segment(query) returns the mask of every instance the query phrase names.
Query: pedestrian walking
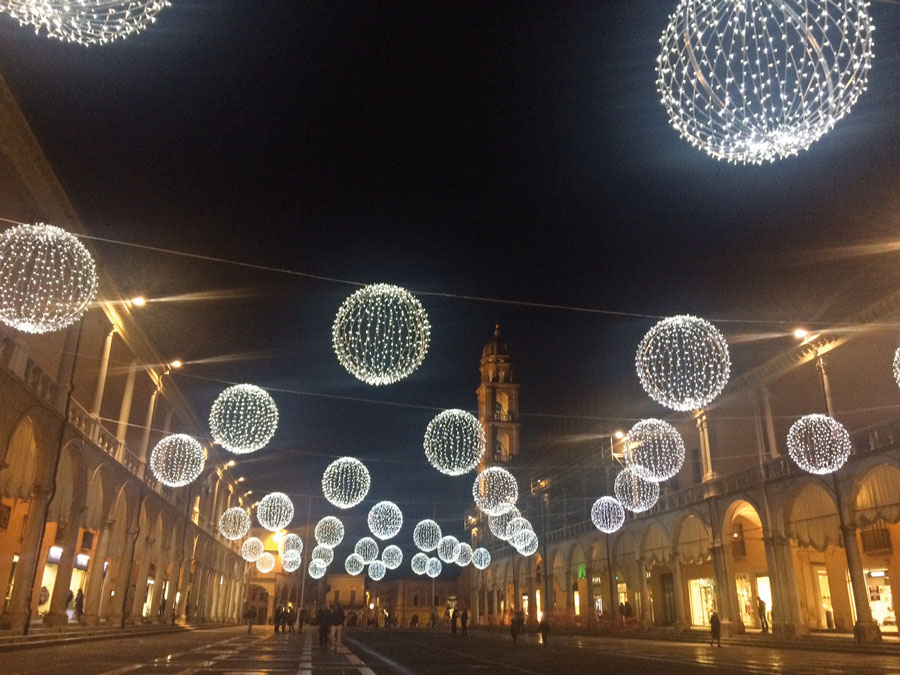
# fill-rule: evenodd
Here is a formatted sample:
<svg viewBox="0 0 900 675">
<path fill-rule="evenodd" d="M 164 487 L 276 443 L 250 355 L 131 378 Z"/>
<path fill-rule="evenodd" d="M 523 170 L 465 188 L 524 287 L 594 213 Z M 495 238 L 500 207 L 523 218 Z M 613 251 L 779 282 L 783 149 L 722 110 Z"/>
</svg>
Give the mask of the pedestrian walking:
<svg viewBox="0 0 900 675">
<path fill-rule="evenodd" d="M 758 616 L 762 633 L 767 634 L 768 632 L 767 609 L 766 602 L 757 595 L 756 599 Z"/>
<path fill-rule="evenodd" d="M 244 611 L 243 617 L 246 622 L 248 626 L 248 634 L 252 634 L 252 628 L 254 624 L 257 617 L 256 611 L 253 607 L 249 607 Z"/>
<path fill-rule="evenodd" d="M 308 613 L 306 607 L 302 607 L 299 612 L 299 632 L 302 633 L 303 631 L 303 625 L 308 622 Z"/>
<path fill-rule="evenodd" d="M 76 597 L 74 606 L 75 610 L 75 618 L 79 622 L 83 614 L 84 608 L 84 597 L 83 590 L 79 589 Z"/>
<path fill-rule="evenodd" d="M 716 642 L 720 648 L 721 646 L 720 638 L 721 636 L 721 622 L 717 613 L 713 612 L 710 617 L 711 640 L 710 641 L 711 647 Z"/>
<path fill-rule="evenodd" d="M 430 616 L 430 625 L 433 630 L 436 627 L 438 619 L 436 609 L 432 606 Z"/>
<path fill-rule="evenodd" d="M 629 619 L 632 617 L 633 613 L 632 606 L 631 606 L 629 601 L 625 600 L 627 601 L 624 604 L 624 616 Z"/>
<path fill-rule="evenodd" d="M 510 622 L 510 632 L 514 645 L 517 641 L 517 637 L 519 632 L 519 626 L 518 622 L 517 617 L 514 616 Z"/>
<path fill-rule="evenodd" d="M 282 621 L 282 610 L 281 606 L 276 606 L 274 612 L 274 616 L 273 620 L 274 626 L 274 632 L 278 633 L 281 627 Z"/>
<path fill-rule="evenodd" d="M 547 637 L 550 631 L 549 622 L 545 614 L 539 625 L 539 631 L 541 635 L 543 647 L 547 647 Z"/>
<path fill-rule="evenodd" d="M 331 615 L 328 606 L 324 605 L 317 611 L 317 621 L 319 625 L 319 640 L 320 648 L 323 652 L 327 651 L 330 628 Z"/>
<path fill-rule="evenodd" d="M 288 611 L 288 617 L 287 615 L 288 622 L 289 632 L 294 634 L 295 630 L 295 624 L 297 616 L 297 612 L 296 608 L 292 607 Z"/>
<path fill-rule="evenodd" d="M 461 623 L 462 635 L 465 636 L 467 635 L 468 611 L 464 609 L 461 615 Z"/>
<path fill-rule="evenodd" d="M 330 616 L 331 622 L 331 630 L 333 650 L 336 652 L 338 648 L 342 643 L 342 631 L 345 620 L 345 613 L 339 602 L 335 602 Z"/>
<path fill-rule="evenodd" d="M 458 629 L 458 625 L 459 617 L 457 612 L 455 608 L 451 610 L 451 635 L 457 635 Z"/>
</svg>

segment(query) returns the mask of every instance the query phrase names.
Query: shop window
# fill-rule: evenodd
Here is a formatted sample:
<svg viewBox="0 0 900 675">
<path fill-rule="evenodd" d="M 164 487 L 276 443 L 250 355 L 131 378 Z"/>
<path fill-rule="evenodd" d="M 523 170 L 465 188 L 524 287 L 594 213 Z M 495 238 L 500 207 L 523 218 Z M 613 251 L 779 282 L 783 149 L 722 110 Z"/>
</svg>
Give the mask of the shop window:
<svg viewBox="0 0 900 675">
<path fill-rule="evenodd" d="M 94 538 L 94 533 L 86 531 L 82 533 L 81 551 L 88 551 L 93 548 Z"/>
<path fill-rule="evenodd" d="M 875 552 L 892 551 L 890 532 L 883 521 L 878 521 L 873 525 L 860 531 L 860 535 L 862 544 L 863 551 L 867 553 Z"/>
<path fill-rule="evenodd" d="M 733 534 L 732 543 L 732 552 L 733 558 L 737 559 L 746 558 L 746 544 L 744 536 L 743 523 L 738 523 Z"/>
</svg>

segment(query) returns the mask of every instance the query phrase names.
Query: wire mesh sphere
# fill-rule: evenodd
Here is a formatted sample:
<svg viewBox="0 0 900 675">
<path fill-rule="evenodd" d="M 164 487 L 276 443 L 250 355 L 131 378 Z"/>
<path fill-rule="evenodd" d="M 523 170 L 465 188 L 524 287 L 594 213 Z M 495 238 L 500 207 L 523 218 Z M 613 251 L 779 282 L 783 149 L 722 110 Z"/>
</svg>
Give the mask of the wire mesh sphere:
<svg viewBox="0 0 900 675">
<path fill-rule="evenodd" d="M 452 476 L 462 475 L 477 468 L 486 448 L 485 432 L 480 422 L 474 415 L 462 410 L 452 409 L 443 411 L 430 421 L 427 427 L 424 439 L 425 455 L 430 464 L 442 473 Z"/>
<path fill-rule="evenodd" d="M 491 564 L 491 556 L 489 551 L 486 548 L 480 547 L 473 551 L 472 563 L 475 568 L 481 570 L 485 569 Z"/>
<path fill-rule="evenodd" d="M 62 330 L 76 322 L 82 316 L 96 296 L 98 285 L 96 267 L 92 256 L 76 237 L 57 227 L 39 223 L 13 227 L 0 234 L 0 321 L 22 332 L 38 334 Z"/>
<path fill-rule="evenodd" d="M 244 537 L 248 532 L 251 525 L 251 519 L 249 515 L 243 507 L 236 506 L 228 509 L 222 514 L 219 520 L 218 525 L 219 532 L 227 539 L 233 541 Z"/>
<path fill-rule="evenodd" d="M 437 547 L 443 535 L 440 526 L 434 520 L 428 519 L 424 519 L 418 523 L 414 529 L 413 536 L 414 543 L 421 551 L 428 552 L 434 551 Z"/>
<path fill-rule="evenodd" d="M 614 497 L 604 496 L 597 500 L 593 505 L 591 511 L 591 519 L 597 529 L 605 533 L 609 534 L 614 532 L 621 528 L 624 523 L 625 517 L 625 512 L 623 507 Z"/>
<path fill-rule="evenodd" d="M 260 573 L 266 574 L 272 571 L 275 565 L 275 558 L 270 552 L 263 552 L 256 560 L 255 562 L 257 569 Z"/>
<path fill-rule="evenodd" d="M 354 576 L 359 574 L 363 571 L 365 564 L 362 557 L 356 553 L 351 553 L 345 560 L 345 569 L 347 573 Z"/>
<path fill-rule="evenodd" d="M 263 542 L 259 539 L 255 537 L 250 537 L 243 542 L 241 549 L 241 557 L 248 562 L 255 562 L 265 550 Z"/>
<path fill-rule="evenodd" d="M 803 470 L 813 474 L 824 475 L 839 470 L 849 457 L 852 447 L 848 432 L 840 422 L 828 416 L 820 414 L 811 414 L 801 418 L 792 425 L 787 435 L 787 444 L 790 457 Z"/>
<path fill-rule="evenodd" d="M 460 543 L 456 537 L 448 535 L 441 539 L 437 548 L 437 555 L 444 563 L 454 563 L 458 559 L 460 552 Z"/>
<path fill-rule="evenodd" d="M 316 559 L 311 559 L 308 566 L 308 572 L 311 578 L 315 579 L 319 579 L 323 577 L 327 570 L 327 565 L 322 560 Z"/>
<path fill-rule="evenodd" d="M 386 540 L 395 536 L 400 530 L 402 526 L 403 520 L 402 512 L 398 506 L 392 502 L 388 501 L 381 501 L 373 506 L 370 510 L 367 519 L 369 528 L 373 535 L 382 540 Z"/>
<path fill-rule="evenodd" d="M 423 553 L 419 552 L 414 555 L 411 560 L 411 568 L 414 573 L 418 575 L 423 575 L 426 571 L 426 567 L 429 557 Z"/>
<path fill-rule="evenodd" d="M 334 349 L 339 361 L 351 375 L 371 385 L 387 385 L 406 378 L 421 365 L 428 350 L 431 330 L 425 310 L 417 298 L 403 288 L 386 284 L 373 284 L 356 291 L 341 305 L 334 322 L 332 332 Z"/>
<path fill-rule="evenodd" d="M 345 509 L 351 508 L 361 503 L 368 493 L 371 483 L 369 471 L 361 461 L 350 457 L 342 457 L 331 463 L 325 470 L 322 480 L 322 487 L 323 493 L 328 502 L 340 508 Z"/>
<path fill-rule="evenodd" d="M 440 559 L 432 557 L 427 560 L 425 568 L 425 574 L 431 578 L 435 578 L 440 575 L 442 568 L 442 564 Z"/>
<path fill-rule="evenodd" d="M 278 492 L 273 492 L 262 498 L 257 507 L 257 519 L 261 526 L 271 531 L 277 531 L 287 527 L 292 521 L 294 514 L 294 508 L 292 502 L 284 493 Z"/>
<path fill-rule="evenodd" d="M 894 378 L 899 388 L 900 386 L 900 348 L 898 348 L 895 353 L 892 369 Z"/>
<path fill-rule="evenodd" d="M 533 531 L 527 530 L 521 530 L 510 542 L 522 556 L 528 557 L 537 551 L 538 547 L 538 537 Z"/>
<path fill-rule="evenodd" d="M 313 549 L 310 555 L 311 559 L 318 559 L 325 563 L 326 566 L 331 564 L 334 558 L 334 553 L 333 549 L 322 545 L 316 545 Z"/>
<path fill-rule="evenodd" d="M 614 494 L 623 507 L 635 513 L 643 512 L 653 507 L 657 502 L 660 491 L 659 483 L 642 478 L 631 469 L 626 467 L 617 476 L 614 483 Z"/>
<path fill-rule="evenodd" d="M 490 530 L 494 536 L 501 540 L 507 540 L 507 529 L 510 522 L 521 515 L 518 509 L 514 507 L 498 516 L 488 516 L 488 525 Z"/>
<path fill-rule="evenodd" d="M 512 519 L 509 523 L 506 529 L 507 540 L 512 544 L 514 537 L 524 530 L 533 531 L 533 525 L 525 518 L 520 516 L 520 517 Z"/>
<path fill-rule="evenodd" d="M 463 567 L 469 565 L 472 561 L 473 550 L 469 544 L 461 542 L 460 545 L 459 553 L 456 560 L 456 565 Z"/>
<path fill-rule="evenodd" d="M 760 163 L 798 154 L 825 134 L 849 111 L 865 88 L 872 55 L 872 25 L 866 0 L 740 0 L 681 0 L 661 36 L 661 51 L 657 61 L 657 86 L 672 125 L 687 141 L 713 157 L 739 163 Z"/>
<path fill-rule="evenodd" d="M 387 568 L 392 570 L 397 568 L 402 564 L 403 556 L 402 550 L 397 545 L 388 545 L 382 552 L 382 561 Z"/>
<path fill-rule="evenodd" d="M 664 319 L 652 327 L 645 335 L 639 345 L 636 355 L 636 370 L 642 386 L 648 395 L 659 404 L 677 411 L 688 411 L 700 409 L 716 398 L 728 382 L 731 364 L 727 343 L 723 335 L 710 323 L 697 317 L 686 315 L 680 315 Z"/>
<path fill-rule="evenodd" d="M 302 554 L 295 550 L 290 550 L 281 556 L 281 564 L 284 572 L 291 573 L 299 569 L 302 563 Z"/>
<path fill-rule="evenodd" d="M 170 5 L 169 0 L 0 0 L 0 11 L 7 13 L 24 25 L 34 28 L 36 33 L 45 32 L 48 37 L 85 46 L 101 45 L 136 34 L 150 26 L 156 19 L 159 12 Z"/>
<path fill-rule="evenodd" d="M 345 533 L 343 524 L 339 519 L 333 516 L 326 516 L 319 521 L 316 526 L 314 532 L 314 538 L 319 545 L 335 548 L 342 542 Z"/>
<path fill-rule="evenodd" d="M 378 581 L 384 578 L 386 571 L 386 566 L 381 560 L 375 560 L 368 566 L 368 576 L 373 580 Z"/>
<path fill-rule="evenodd" d="M 514 477 L 508 470 L 498 467 L 488 467 L 479 474 L 474 482 L 472 492 L 476 506 L 482 511 L 489 515 L 500 515 L 513 508 L 518 497 L 518 487 Z"/>
<path fill-rule="evenodd" d="M 288 553 L 295 552 L 298 554 L 302 554 L 303 544 L 301 537 L 293 533 L 287 533 L 278 544 L 278 549 L 279 555 L 283 557 Z"/>
<path fill-rule="evenodd" d="M 354 552 L 360 556 L 366 565 L 377 559 L 379 552 L 378 544 L 370 537 L 364 537 L 355 544 Z"/>
<path fill-rule="evenodd" d="M 183 434 L 173 434 L 162 439 L 152 450 L 150 461 L 150 467 L 153 474 L 160 483 L 170 487 L 179 487 L 187 485 L 194 481 L 202 472 L 205 460 L 203 448 L 200 443 L 190 436 Z"/>
<path fill-rule="evenodd" d="M 682 467 L 685 457 L 685 449 L 682 437 L 673 425 L 661 420 L 652 418 L 643 420 L 634 425 L 629 431 L 625 440 L 625 463 L 635 474 L 644 479 L 655 482 L 661 482 L 675 476 Z"/>
<path fill-rule="evenodd" d="M 275 402 L 265 390 L 250 384 L 240 384 L 225 389 L 217 398 L 211 408 L 209 423 L 213 439 L 228 451 L 237 454 L 248 454 L 263 448 L 271 439 L 276 431 L 278 420 L 278 411 Z"/>
</svg>

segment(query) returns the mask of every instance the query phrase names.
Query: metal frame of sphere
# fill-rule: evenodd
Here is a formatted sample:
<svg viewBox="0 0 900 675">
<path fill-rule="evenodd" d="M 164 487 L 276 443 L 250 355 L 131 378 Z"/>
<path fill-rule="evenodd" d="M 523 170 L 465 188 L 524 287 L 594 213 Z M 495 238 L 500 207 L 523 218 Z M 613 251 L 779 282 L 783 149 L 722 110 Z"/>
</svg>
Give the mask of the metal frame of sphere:
<svg viewBox="0 0 900 675">
<path fill-rule="evenodd" d="M 423 575 L 426 571 L 426 567 L 429 557 L 425 553 L 419 552 L 414 555 L 411 560 L 411 568 L 414 573 L 418 575 Z"/>
<path fill-rule="evenodd" d="M 455 561 L 458 566 L 464 567 L 468 565 L 472 562 L 473 548 L 467 543 L 461 541 L 458 555 L 456 561 Z"/>
<path fill-rule="evenodd" d="M 370 537 L 362 537 L 356 544 L 353 551 L 363 559 L 364 564 L 369 564 L 377 558 L 379 554 L 379 548 L 377 542 Z"/>
<path fill-rule="evenodd" d="M 519 545 L 514 547 L 521 555 L 527 557 L 534 554 L 537 550 L 539 546 L 539 541 L 537 535 L 533 532 L 527 530 L 519 533 L 516 543 Z"/>
<path fill-rule="evenodd" d="M 591 510 L 591 519 L 597 529 L 607 534 L 613 533 L 623 526 L 625 519 L 625 513 L 624 508 L 614 497 L 604 496 L 595 501 Z"/>
<path fill-rule="evenodd" d="M 900 386 L 900 348 L 899 346 L 895 353 L 892 366 L 892 370 L 894 379 L 899 388 Z"/>
<path fill-rule="evenodd" d="M 286 573 L 291 573 L 299 569 L 302 563 L 302 554 L 295 550 L 290 550 L 281 556 L 281 562 L 282 568 Z"/>
<path fill-rule="evenodd" d="M 626 509 L 636 513 L 643 512 L 653 507 L 657 502 L 660 491 L 659 483 L 642 478 L 630 468 L 626 467 L 617 474 L 614 484 L 614 494 L 616 498 Z"/>
<path fill-rule="evenodd" d="M 310 555 L 310 559 L 317 559 L 322 561 L 326 566 L 331 564 L 334 558 L 334 552 L 332 548 L 321 545 L 317 545 L 313 549 Z"/>
<path fill-rule="evenodd" d="M 677 429 L 666 421 L 650 418 L 636 423 L 629 431 L 624 441 L 626 449 L 625 454 L 625 465 L 640 477 L 655 482 L 660 482 L 673 478 L 680 470 L 685 460 L 685 448 L 683 440 Z"/>
<path fill-rule="evenodd" d="M 270 552 L 263 552 L 256 560 L 255 562 L 257 569 L 260 573 L 266 574 L 272 571 L 275 565 L 275 558 Z"/>
<path fill-rule="evenodd" d="M 264 447 L 274 435 L 278 424 L 278 409 L 272 397 L 264 390 L 252 384 L 238 384 L 225 389 L 216 399 L 211 408 L 209 419 L 210 430 L 215 441 L 227 450 L 235 454 L 246 454 L 254 452 Z"/>
<path fill-rule="evenodd" d="M 274 532 L 287 527 L 293 519 L 294 515 L 294 508 L 292 503 L 288 496 L 280 492 L 272 492 L 262 498 L 257 506 L 256 514 L 259 524 L 266 529 Z"/>
<path fill-rule="evenodd" d="M 308 565 L 308 574 L 314 579 L 319 579 L 323 577 L 327 570 L 327 566 L 322 560 L 316 559 L 311 559 Z"/>
<path fill-rule="evenodd" d="M 205 461 L 205 453 L 201 444 L 193 438 L 185 434 L 174 434 L 165 437 L 152 449 L 150 460 L 150 469 L 157 480 L 164 485 L 171 487 L 180 487 L 190 484 L 201 474 Z"/>
<path fill-rule="evenodd" d="M 473 552 L 472 563 L 475 568 L 481 570 L 485 569 L 491 564 L 491 556 L 489 551 L 483 547 L 478 547 Z"/>
<path fill-rule="evenodd" d="M 369 564 L 368 571 L 368 575 L 372 580 L 377 581 L 381 580 L 385 576 L 386 570 L 385 564 L 379 560 L 375 560 Z"/>
<path fill-rule="evenodd" d="M 513 519 L 508 523 L 506 530 L 506 537 L 509 542 L 512 543 L 513 538 L 522 531 L 525 530 L 533 531 L 533 525 L 525 518 L 520 516 Z"/>
<path fill-rule="evenodd" d="M 403 522 L 403 517 L 402 512 L 398 506 L 392 502 L 388 501 L 381 501 L 374 505 L 370 510 L 367 517 L 367 524 L 372 534 L 379 539 L 386 540 L 395 536 L 401 529 Z"/>
<path fill-rule="evenodd" d="M 403 556 L 402 550 L 399 546 L 393 545 L 389 545 L 382 551 L 381 560 L 388 569 L 397 569 L 402 564 Z"/>
<path fill-rule="evenodd" d="M 371 485 L 371 478 L 368 470 L 362 462 L 352 457 L 342 457 L 330 463 L 323 473 L 322 484 L 323 494 L 328 502 L 337 507 L 343 509 L 351 508 L 361 503 L 368 493 Z"/>
<path fill-rule="evenodd" d="M 238 506 L 227 508 L 222 514 L 218 522 L 218 529 L 224 538 L 233 541 L 241 538 L 245 536 L 251 527 L 251 519 L 245 508 Z"/>
<path fill-rule="evenodd" d="M 415 526 L 413 534 L 413 540 L 416 547 L 425 552 L 430 552 L 435 550 L 443 535 L 439 524 L 430 519 L 424 519 Z"/>
<path fill-rule="evenodd" d="M 302 554 L 303 548 L 303 542 L 300 536 L 294 533 L 287 533 L 278 544 L 278 549 L 279 555 L 283 557 L 290 552 L 295 552 L 298 554 Z"/>
<path fill-rule="evenodd" d="M 314 531 L 314 538 L 319 545 L 336 548 L 343 540 L 345 532 L 343 524 L 336 516 L 325 516 L 316 525 Z"/>
<path fill-rule="evenodd" d="M 424 440 L 425 455 L 430 464 L 440 472 L 452 476 L 462 475 L 477 468 L 486 450 L 485 433 L 480 421 L 470 413 L 457 409 L 450 409 L 442 412 L 430 421 L 426 429 Z"/>
<path fill-rule="evenodd" d="M 499 539 L 504 541 L 508 538 L 506 533 L 508 525 L 512 520 L 521 516 L 520 511 L 515 506 L 504 513 L 494 516 L 488 516 L 488 523 L 489 529 L 494 536 Z"/>
<path fill-rule="evenodd" d="M 427 560 L 425 568 L 425 574 L 431 578 L 435 578 L 440 575 L 443 566 L 441 560 L 435 557 L 432 557 Z"/>
<path fill-rule="evenodd" d="M 243 542 L 241 548 L 241 555 L 244 560 L 248 562 L 255 562 L 265 550 L 263 542 L 258 537 L 250 537 Z"/>
<path fill-rule="evenodd" d="M 830 474 L 841 468 L 849 457 L 852 450 L 852 444 L 848 432 L 841 423 L 829 416 L 820 414 L 810 414 L 799 419 L 791 427 L 787 436 L 787 445 L 790 457 L 800 468 L 809 473 L 820 475 Z"/>
<path fill-rule="evenodd" d="M 518 497 L 518 487 L 514 476 L 508 471 L 500 467 L 488 467 L 477 476 L 473 484 L 472 492 L 477 508 L 489 515 L 500 515 L 514 507 Z"/>
<path fill-rule="evenodd" d="M 449 564 L 457 561 L 460 551 L 460 543 L 458 539 L 451 535 L 446 535 L 441 539 L 437 548 L 437 555 L 441 561 Z"/>
<path fill-rule="evenodd" d="M 355 576 L 361 573 L 365 567 L 365 564 L 362 557 L 356 553 L 350 553 L 345 560 L 345 569 L 348 574 Z"/>
</svg>

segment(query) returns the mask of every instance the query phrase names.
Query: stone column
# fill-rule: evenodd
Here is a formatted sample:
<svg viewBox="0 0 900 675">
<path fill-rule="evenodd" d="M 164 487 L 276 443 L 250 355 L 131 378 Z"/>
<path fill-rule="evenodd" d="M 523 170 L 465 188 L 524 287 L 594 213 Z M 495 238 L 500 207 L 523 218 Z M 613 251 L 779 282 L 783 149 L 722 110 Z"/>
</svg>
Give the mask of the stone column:
<svg viewBox="0 0 900 675">
<path fill-rule="evenodd" d="M 779 640 L 791 640 L 808 634 L 808 628 L 803 621 L 793 564 L 790 541 L 782 536 L 774 535 L 766 541 L 767 549 L 770 544 L 772 550 L 774 567 L 770 567 L 770 574 L 774 572 L 776 597 L 772 620 L 772 628 L 773 636 Z"/>
<path fill-rule="evenodd" d="M 116 437 L 119 443 L 124 446 L 127 434 L 133 398 L 135 379 L 137 371 L 137 362 L 133 361 L 129 366 L 120 409 L 120 413 L 117 428 Z"/>
<path fill-rule="evenodd" d="M 586 624 L 589 629 L 595 627 L 596 623 L 595 600 L 593 590 L 593 573 L 591 547 L 588 545 L 588 558 L 585 563 L 587 584 L 586 597 L 586 607 L 582 609 L 583 613 L 586 609 L 587 615 L 587 619 Z"/>
<path fill-rule="evenodd" d="M 670 561 L 670 565 L 673 571 L 673 580 L 675 601 L 676 619 L 674 627 L 676 631 L 684 631 L 688 629 L 690 624 L 687 619 L 684 599 L 685 589 L 683 583 L 683 578 L 680 559 L 673 557 Z"/>
<path fill-rule="evenodd" d="M 71 582 L 77 548 L 81 517 L 85 507 L 80 507 L 68 518 L 70 522 L 66 523 L 61 544 L 62 552 L 57 568 L 57 573 L 49 610 L 44 617 L 43 623 L 53 626 L 67 625 L 68 619 L 66 612 L 66 601 Z"/>
<path fill-rule="evenodd" d="M 25 525 L 22 543 L 16 568 L 14 585 L 9 603 L 4 615 L 9 620 L 11 629 L 21 631 L 31 616 L 31 607 L 27 607 L 29 594 L 32 584 L 32 576 L 36 567 L 40 565 L 38 546 L 41 538 L 44 518 L 48 507 L 50 494 L 48 488 L 38 487 L 32 495 L 29 505 L 29 510 Z"/>
<path fill-rule="evenodd" d="M 100 418 L 103 396 L 107 377 L 110 354 L 113 338 L 117 331 L 117 329 L 114 325 L 107 335 L 105 340 L 103 350 L 100 359 L 98 374 L 90 414 L 96 419 Z"/>
<path fill-rule="evenodd" d="M 724 590 L 725 595 L 729 604 L 729 609 L 732 622 L 734 634 L 745 634 L 745 627 L 741 618 L 740 605 L 737 591 L 736 578 L 733 568 L 733 561 L 731 557 L 725 549 L 723 543 L 723 562 L 726 587 Z"/>
<path fill-rule="evenodd" d="M 187 557 L 181 566 L 181 571 L 179 585 L 179 593 L 175 615 L 176 621 L 179 616 L 184 616 L 187 621 L 186 611 L 185 607 L 190 590 L 193 574 L 191 562 L 191 558 Z"/>
<path fill-rule="evenodd" d="M 132 622 L 137 624 L 142 623 L 143 619 L 142 609 L 146 600 L 147 592 L 147 581 L 149 576 L 153 553 L 153 544 L 156 541 L 149 536 L 143 540 L 141 550 L 140 561 L 138 565 L 136 577 L 132 580 L 135 587 L 133 598 L 129 601 L 131 606 L 130 617 Z"/>
<path fill-rule="evenodd" d="M 764 384 L 760 389 L 760 395 L 765 427 L 765 431 L 770 457 L 775 459 L 781 456 L 777 441 L 769 391 Z"/>
<path fill-rule="evenodd" d="M 715 478 L 715 473 L 712 466 L 708 426 L 708 420 L 706 411 L 702 409 L 694 413 L 699 436 L 702 471 L 702 481 L 706 482 Z"/>
<path fill-rule="evenodd" d="M 725 553 L 721 542 L 716 540 L 710 548 L 716 583 L 716 597 L 717 609 L 722 623 L 721 627 L 723 636 L 729 636 L 739 632 L 735 624 L 734 611 L 736 604 L 732 604 L 729 587 L 737 587 L 730 580 L 726 570 Z"/>
<path fill-rule="evenodd" d="M 651 603 L 649 587 L 647 580 L 647 572 L 643 560 L 638 560 L 638 571 L 640 578 L 641 615 L 641 626 L 646 629 L 652 625 L 651 610 Z"/>
<path fill-rule="evenodd" d="M 140 459 L 142 467 L 146 466 L 148 459 L 149 444 L 151 435 L 152 425 L 159 389 L 154 389 L 149 400 L 147 413 L 140 447 L 138 451 L 138 458 Z"/>
<path fill-rule="evenodd" d="M 196 563 L 195 566 L 193 582 L 191 588 L 191 601 L 193 606 L 189 611 L 189 616 L 192 621 L 200 621 L 204 618 L 208 579 L 208 570 L 201 563 Z"/>
<path fill-rule="evenodd" d="M 573 577 L 571 565 L 568 565 L 565 572 L 566 594 L 566 617 L 567 623 L 574 625 L 575 621 L 574 602 Z"/>
<path fill-rule="evenodd" d="M 95 626 L 99 624 L 99 614 L 101 595 L 104 582 L 104 567 L 111 535 L 111 531 L 114 524 L 111 520 L 102 525 L 93 559 L 90 563 L 88 580 L 85 593 L 84 612 L 81 618 L 81 624 Z"/>
<path fill-rule="evenodd" d="M 168 550 L 160 552 L 154 580 L 153 591 L 149 615 L 148 619 L 150 623 L 158 623 L 159 609 L 163 596 L 163 589 L 167 576 L 168 567 L 165 561 L 168 561 Z"/>
<path fill-rule="evenodd" d="M 132 603 L 134 594 L 129 587 L 135 583 L 132 573 L 138 534 L 137 525 L 135 524 L 126 531 L 125 540 L 122 545 L 122 552 L 119 562 L 119 569 L 114 598 L 108 614 L 108 621 L 112 624 L 120 623 L 129 609 L 126 605 L 126 601 Z"/>
<path fill-rule="evenodd" d="M 868 590 L 862 565 L 858 545 L 855 525 L 843 524 L 841 530 L 848 567 L 857 619 L 854 629 L 855 638 L 858 643 L 881 643 L 881 634 L 878 624 L 873 620 L 868 598 Z"/>
</svg>

